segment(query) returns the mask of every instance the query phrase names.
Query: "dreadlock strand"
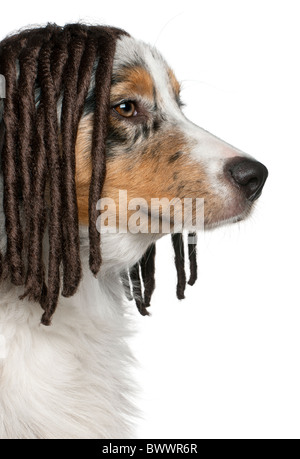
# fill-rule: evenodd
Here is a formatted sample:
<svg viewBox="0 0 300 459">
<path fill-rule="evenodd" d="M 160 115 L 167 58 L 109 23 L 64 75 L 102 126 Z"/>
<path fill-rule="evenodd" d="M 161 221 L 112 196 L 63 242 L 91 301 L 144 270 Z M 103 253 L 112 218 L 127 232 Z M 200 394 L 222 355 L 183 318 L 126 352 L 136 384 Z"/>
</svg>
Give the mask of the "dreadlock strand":
<svg viewBox="0 0 300 459">
<path fill-rule="evenodd" d="M 190 268 L 190 277 L 188 281 L 188 284 L 192 286 L 193 285 L 194 285 L 197 279 L 197 251 L 196 247 L 197 247 L 196 233 L 189 233 L 188 238 L 189 243 L 188 244 L 188 249 Z M 189 239 L 192 238 L 195 242 L 191 243 Z"/>
<path fill-rule="evenodd" d="M 140 264 L 138 261 L 130 270 L 130 278 L 132 283 L 132 287 L 133 297 L 135 301 L 137 308 L 141 315 L 146 316 L 144 315 L 149 315 L 149 313 L 146 308 L 144 302 L 142 292 L 142 286 L 140 274 Z"/>
<path fill-rule="evenodd" d="M 77 96 L 77 84 L 78 72 L 86 40 L 86 32 L 81 31 L 72 38 L 69 49 L 69 58 L 67 62 L 64 78 L 64 95 L 62 107 L 61 123 L 62 143 L 62 171 L 64 178 L 63 186 L 64 190 L 64 208 L 65 214 L 63 228 L 64 242 L 67 248 L 64 252 L 64 277 L 63 296 L 71 296 L 75 293 L 81 278 L 81 266 L 79 244 L 79 229 L 78 211 L 76 197 L 75 172 L 75 147 L 77 128 L 74 124 L 74 102 Z"/>
<path fill-rule="evenodd" d="M 104 182 L 106 170 L 105 153 L 105 141 L 108 127 L 109 109 L 109 100 L 113 61 L 115 50 L 115 38 L 111 32 L 104 31 L 98 42 L 99 50 L 103 47 L 107 47 L 106 57 L 100 55 L 95 78 L 95 101 L 94 124 L 91 155 L 92 157 L 92 173 L 89 194 L 89 229 L 90 251 L 89 262 L 91 270 L 95 276 L 100 268 L 101 263 L 100 240 L 100 234 L 96 227 L 96 222 L 98 215 L 96 204 L 100 198 Z"/>
<path fill-rule="evenodd" d="M 31 181 L 32 159 L 32 151 L 34 131 L 35 115 L 35 83 L 37 71 L 37 60 L 42 43 L 41 34 L 39 34 L 30 41 L 28 46 L 22 50 L 18 58 L 20 71 L 18 92 L 19 106 L 19 150 L 21 170 L 22 188 L 22 198 L 25 217 L 24 234 L 27 239 L 30 232 L 31 194 Z"/>
<path fill-rule="evenodd" d="M 0 156 L 3 149 L 5 137 L 5 128 L 3 118 L 0 123 Z M 0 104 L 1 110 L 0 115 L 2 118 L 2 109 L 1 104 L 3 107 L 3 104 L 0 99 Z"/>
<path fill-rule="evenodd" d="M 46 220 L 46 212 L 44 202 L 45 187 L 47 170 L 46 156 L 46 152 L 43 140 L 45 126 L 44 115 L 44 108 L 41 104 L 38 108 L 38 113 L 35 132 L 36 145 L 35 152 L 36 155 L 34 163 L 32 183 L 31 203 L 33 210 L 30 217 L 30 233 L 28 247 L 28 266 L 24 293 L 20 298 L 22 299 L 28 296 L 29 300 L 40 302 L 41 298 L 44 280 L 44 267 L 42 259 L 42 243 Z"/>
<path fill-rule="evenodd" d="M 23 234 L 21 226 L 18 193 L 18 177 L 19 175 L 17 161 L 18 110 L 17 93 L 17 76 L 16 61 L 22 46 L 20 42 L 18 46 L 14 47 L 8 44 L 6 52 L 2 58 L 2 70 L 6 79 L 6 96 L 4 104 L 4 111 L 3 118 L 5 126 L 5 141 L 2 154 L 3 186 L 3 206 L 5 214 L 5 224 L 7 236 L 7 243 L 5 259 L 10 273 L 11 280 L 14 285 L 22 285 L 24 281 L 24 267 L 22 258 L 23 240 Z"/>
<path fill-rule="evenodd" d="M 97 37 L 92 36 L 88 36 L 78 72 L 76 105 L 73 111 L 73 127 L 72 150 L 72 157 L 75 158 L 75 149 L 79 123 L 83 113 L 86 98 L 89 90 L 92 73 L 97 54 L 98 45 L 97 42 Z M 75 243 L 78 248 L 78 258 L 79 256 L 78 218 L 76 194 L 75 193 L 74 211 L 72 211 L 72 217 L 76 216 L 76 234 L 77 238 Z M 71 289 L 64 285 L 63 295 L 68 296 L 72 295 L 76 289 L 81 275 L 81 271 L 78 280 L 75 284 L 75 288 Z M 73 165 L 74 189 L 75 187 L 75 161 Z M 79 262 L 77 266 L 80 266 Z"/>
<path fill-rule="evenodd" d="M 56 179 L 55 183 L 56 193 L 52 193 L 52 197 L 51 210 L 56 214 L 56 221 L 49 235 L 55 243 L 56 249 L 56 256 L 51 259 L 49 257 L 48 288 L 44 286 L 41 298 L 41 305 L 45 311 L 40 322 L 44 325 L 50 325 L 52 316 L 57 306 L 58 298 L 60 287 L 59 266 L 62 260 L 66 260 L 65 252 L 69 249 L 63 236 L 63 230 L 62 223 L 63 219 L 62 210 L 63 199 L 61 190 L 63 185 L 62 173 L 62 161 L 60 156 L 59 145 L 57 142 L 58 124 L 56 109 L 63 86 L 63 78 L 69 55 L 68 49 L 71 38 L 72 38 L 68 27 L 63 29 L 59 28 L 53 38 L 53 45 L 51 59 L 46 70 L 52 75 L 52 79 L 51 86 L 53 83 L 52 92 L 53 110 L 51 114 L 54 122 L 54 135 L 56 130 L 55 150 L 52 150 L 54 161 L 51 166 L 54 167 Z M 57 207 L 53 201 L 55 198 L 55 194 L 59 196 L 59 204 Z M 58 245 L 57 235 L 60 234 L 61 241 L 60 245 Z M 54 283 L 51 290 L 50 286 L 54 276 Z M 55 232 L 55 228 L 58 229 L 59 233 Z M 61 222 L 59 225 L 58 216 Z M 64 267 L 67 265 L 65 261 Z"/>
<path fill-rule="evenodd" d="M 49 233 L 48 290 L 44 306 L 45 312 L 41 321 L 47 325 L 56 308 L 60 287 L 60 276 L 59 269 L 62 257 L 62 233 L 61 229 L 62 215 L 62 205 L 61 186 L 62 182 L 61 171 L 61 162 L 57 134 L 58 130 L 57 109 L 57 97 L 55 87 L 51 73 L 50 65 L 53 42 L 49 41 L 41 50 L 40 59 L 40 67 L 41 103 L 47 108 L 45 111 L 45 121 L 47 128 L 44 135 L 47 152 L 47 158 L 49 174 L 50 188 L 50 202 Z"/>
<path fill-rule="evenodd" d="M 80 66 L 78 70 L 76 106 L 73 112 L 73 126 L 72 149 L 72 157 L 75 158 L 75 149 L 78 127 L 83 112 L 85 100 L 89 89 L 94 62 L 96 58 L 97 48 L 97 37 L 91 36 L 87 38 L 81 59 Z M 71 296 L 76 289 L 80 279 L 80 275 L 78 279 L 75 283 L 75 285 L 72 289 L 68 283 L 68 281 L 64 282 L 63 296 Z M 78 237 L 76 243 L 78 247 L 78 257 L 79 255 L 79 241 Z M 78 218 L 77 216 L 76 233 L 78 235 Z M 75 173 L 75 162 L 73 165 L 73 177 Z M 74 79 L 72 70 L 70 73 L 70 78 Z M 68 261 L 65 256 L 65 265 L 69 265 Z M 74 203 L 75 207 L 75 212 L 77 212 L 77 203 Z M 74 85 L 73 91 L 75 91 L 75 83 Z"/>
<path fill-rule="evenodd" d="M 150 306 L 151 297 L 155 288 L 155 265 L 156 245 L 152 244 L 147 250 L 141 260 L 141 269 L 144 286 L 144 304 L 146 308 Z"/>
<path fill-rule="evenodd" d="M 53 39 L 54 43 L 51 60 L 50 67 L 51 65 L 51 72 L 56 93 L 57 97 L 59 96 L 62 88 L 62 77 L 68 58 L 68 51 L 69 43 L 71 39 L 71 35 L 69 30 L 66 26 L 63 30 L 58 30 Z"/>
<path fill-rule="evenodd" d="M 91 77 L 94 65 L 96 61 L 98 47 L 98 43 L 97 36 L 92 35 L 88 34 L 86 45 L 82 57 L 78 73 L 77 90 L 77 105 L 75 109 L 74 118 L 74 124 L 76 130 L 83 112 L 85 101 L 87 96 L 91 81 Z"/>
<path fill-rule="evenodd" d="M 24 293 L 20 298 L 22 299 L 28 296 L 29 300 L 40 302 L 43 307 L 42 300 L 45 295 L 46 288 L 45 283 L 45 270 L 43 260 L 43 239 L 46 222 L 45 191 L 48 170 L 47 161 L 47 155 L 45 143 L 45 113 L 47 109 L 44 105 L 41 95 L 36 112 L 35 118 L 33 150 L 34 152 L 32 166 L 31 193 L 31 205 L 32 209 L 30 215 L 30 233 L 28 247 L 28 266 Z M 43 80 L 43 70 L 41 64 L 42 47 L 44 43 L 48 41 L 51 35 L 51 30 L 45 29 L 43 36 L 43 42 L 40 46 L 40 49 L 37 61 L 37 70 L 36 79 Z"/>
<path fill-rule="evenodd" d="M 185 262 L 184 246 L 182 233 L 176 233 L 171 235 L 172 239 L 172 242 L 175 254 L 175 265 L 177 273 L 177 290 L 176 288 L 177 298 L 181 300 L 185 298 L 184 294 L 186 285 L 186 277 L 184 264 Z"/>
</svg>

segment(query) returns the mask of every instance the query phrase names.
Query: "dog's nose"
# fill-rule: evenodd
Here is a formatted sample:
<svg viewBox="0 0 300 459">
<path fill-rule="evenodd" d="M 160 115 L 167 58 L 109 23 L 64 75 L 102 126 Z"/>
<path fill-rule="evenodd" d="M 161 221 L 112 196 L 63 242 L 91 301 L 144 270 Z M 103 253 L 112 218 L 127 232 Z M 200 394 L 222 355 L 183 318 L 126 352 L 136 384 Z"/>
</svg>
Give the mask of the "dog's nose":
<svg viewBox="0 0 300 459">
<path fill-rule="evenodd" d="M 248 200 L 253 201 L 259 197 L 261 193 L 266 180 L 268 175 L 268 171 L 266 167 L 261 163 L 257 161 L 243 158 L 234 158 L 227 166 L 227 170 L 230 175 L 232 181 L 236 185 L 243 191 L 245 195 Z"/>
</svg>

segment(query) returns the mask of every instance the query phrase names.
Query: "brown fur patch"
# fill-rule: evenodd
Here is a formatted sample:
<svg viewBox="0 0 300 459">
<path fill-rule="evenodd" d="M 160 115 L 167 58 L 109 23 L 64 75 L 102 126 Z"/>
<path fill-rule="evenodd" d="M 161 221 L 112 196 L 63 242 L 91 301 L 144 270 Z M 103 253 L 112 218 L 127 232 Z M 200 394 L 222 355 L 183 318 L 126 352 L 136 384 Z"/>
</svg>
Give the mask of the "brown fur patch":
<svg viewBox="0 0 300 459">
<path fill-rule="evenodd" d="M 115 201 L 118 215 L 119 209 L 119 190 L 127 190 L 127 200 L 134 198 L 144 198 L 150 208 L 151 198 L 166 198 L 170 200 L 176 197 L 182 198 L 187 197 L 206 197 L 210 188 L 205 173 L 200 164 L 188 159 L 189 147 L 183 135 L 175 130 L 169 130 L 151 141 L 147 141 L 141 148 L 142 154 L 138 151 L 132 155 L 119 155 L 107 161 L 107 171 L 102 196 L 111 198 Z M 88 201 L 91 172 L 91 165 L 89 153 L 91 144 L 92 122 L 91 118 L 86 118 L 80 124 L 76 146 L 76 176 L 77 198 L 80 224 L 88 224 Z M 177 157 L 176 161 L 170 161 L 179 151 L 183 153 Z M 128 217 L 134 212 L 128 212 Z M 214 206 L 212 200 L 210 205 Z"/>
<path fill-rule="evenodd" d="M 92 143 L 93 121 L 92 116 L 90 115 L 81 120 L 79 126 L 75 150 L 76 160 L 76 172 L 75 176 L 78 210 L 80 223 L 87 224 L 89 219 L 88 214 L 89 188 L 91 177 L 91 149 Z"/>
<path fill-rule="evenodd" d="M 172 69 L 169 68 L 168 70 L 168 74 L 171 82 L 172 87 L 176 96 L 178 97 L 180 93 L 181 87 L 181 86 L 177 79 L 176 78 L 174 73 Z"/>
<path fill-rule="evenodd" d="M 147 70 L 142 67 L 135 67 L 131 68 L 127 68 L 120 72 L 119 76 L 117 77 L 122 78 L 122 82 L 116 84 L 112 87 L 111 92 L 111 100 L 119 100 L 123 98 L 127 99 L 136 95 L 140 95 L 149 99 L 153 99 L 153 95 L 154 87 L 152 79 L 150 75 Z"/>
<path fill-rule="evenodd" d="M 107 163 L 107 174 L 103 192 L 103 197 L 109 197 L 113 199 L 116 204 L 117 212 L 117 217 L 119 213 L 119 190 L 127 190 L 127 201 L 136 198 L 143 198 L 147 203 L 150 211 L 152 198 L 162 199 L 166 198 L 170 201 L 174 198 L 195 197 L 202 197 L 200 188 L 195 181 L 201 177 L 205 187 L 205 180 L 204 171 L 201 171 L 201 167 L 188 159 L 188 146 L 182 135 L 177 132 L 171 132 L 169 131 L 161 138 L 149 144 L 142 154 L 132 158 L 124 156 L 118 157 Z M 169 161 L 180 149 L 187 153 L 180 155 L 176 161 Z M 127 221 L 135 211 L 128 211 Z M 150 225 L 150 217 L 147 224 Z M 174 174 L 176 178 L 174 181 Z"/>
</svg>

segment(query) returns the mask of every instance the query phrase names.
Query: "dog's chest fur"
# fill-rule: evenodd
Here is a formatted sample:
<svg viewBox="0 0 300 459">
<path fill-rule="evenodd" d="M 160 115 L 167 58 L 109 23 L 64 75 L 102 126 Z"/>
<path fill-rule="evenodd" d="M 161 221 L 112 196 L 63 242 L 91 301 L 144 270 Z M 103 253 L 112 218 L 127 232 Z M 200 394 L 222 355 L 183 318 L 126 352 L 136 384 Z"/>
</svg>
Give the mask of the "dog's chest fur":
<svg viewBox="0 0 300 459">
<path fill-rule="evenodd" d="M 127 438 L 131 436 L 131 419 L 136 409 L 127 401 L 133 393 L 130 377 L 133 360 L 126 339 L 134 328 L 124 300 L 124 293 L 118 272 L 128 264 L 136 262 L 144 251 L 149 242 L 140 237 L 125 235 L 122 239 L 115 236 L 103 238 L 103 268 L 97 280 L 88 269 L 87 254 L 88 239 L 82 230 L 81 239 L 84 275 L 77 294 L 69 299 L 61 298 L 51 327 L 40 325 L 41 312 L 40 305 L 18 299 L 24 289 L 1 284 L 0 315 L 1 354 L 0 363 L 0 438 Z M 0 211 L 0 239 L 2 250 L 5 245 L 5 238 L 3 229 L 4 219 Z M 0 195 L 2 194 L 0 179 Z"/>
<path fill-rule="evenodd" d="M 52 327 L 40 326 L 40 305 L 18 300 L 18 290 L 14 288 L 1 296 L 0 319 L 0 333 L 3 337 L 3 357 L 0 361 L 0 403 L 1 409 L 0 438 L 116 438 L 131 435 L 124 417 L 132 411 L 126 398 L 130 387 L 128 365 L 132 358 L 125 340 L 128 327 L 121 292 L 116 291 L 119 281 L 110 277 L 105 286 L 87 272 L 78 294 L 71 299 L 61 299 Z M 113 284 L 113 293 L 109 290 Z"/>
</svg>

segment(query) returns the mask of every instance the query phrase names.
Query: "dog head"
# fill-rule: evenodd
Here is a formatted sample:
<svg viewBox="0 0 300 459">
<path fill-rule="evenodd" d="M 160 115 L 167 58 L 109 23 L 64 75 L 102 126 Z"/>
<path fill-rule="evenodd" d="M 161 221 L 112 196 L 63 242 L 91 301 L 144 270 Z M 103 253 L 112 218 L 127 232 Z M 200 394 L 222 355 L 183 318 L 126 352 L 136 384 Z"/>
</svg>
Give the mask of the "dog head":
<svg viewBox="0 0 300 459">
<path fill-rule="evenodd" d="M 109 128 L 106 143 L 107 171 L 102 196 L 112 198 L 117 205 L 117 213 L 119 209 L 119 190 L 127 190 L 127 201 L 142 198 L 147 204 L 147 208 L 151 209 L 151 199 L 169 199 L 204 198 L 204 215 L 206 228 L 243 219 L 251 212 L 255 200 L 259 197 L 267 177 L 267 170 L 264 165 L 189 121 L 183 113 L 180 95 L 180 85 L 171 69 L 157 50 L 148 45 L 129 36 L 123 36 L 118 39 L 114 58 L 112 80 L 110 95 L 110 113 Z M 93 101 L 91 92 L 84 116 L 80 124 L 76 150 L 76 179 L 80 222 L 84 224 L 88 223 L 88 194 L 92 168 L 90 155 L 93 125 Z"/>
<path fill-rule="evenodd" d="M 24 297 L 40 302 L 45 311 L 42 322 L 49 324 L 60 294 L 60 278 L 62 273 L 63 281 L 62 296 L 73 296 L 82 277 L 80 251 L 79 224 L 88 228 L 90 245 L 89 262 L 92 272 L 96 275 L 101 267 L 100 236 L 96 226 L 99 213 L 98 200 L 111 199 L 118 217 L 115 225 L 122 230 L 121 236 L 110 235 L 110 245 L 102 244 L 103 258 L 120 269 L 135 263 L 160 235 L 161 230 L 147 235 L 127 232 L 133 209 L 128 205 L 137 199 L 142 201 L 140 218 L 146 214 L 146 225 L 140 229 L 148 229 L 153 217 L 151 203 L 153 199 L 178 200 L 179 206 L 170 213 L 172 231 L 177 231 L 175 218 L 180 209 L 181 217 L 187 213 L 181 204 L 187 199 L 204 199 L 204 224 L 207 228 L 245 218 L 250 212 L 265 183 L 267 171 L 263 165 L 189 121 L 184 115 L 180 98 L 180 86 L 172 70 L 156 49 L 132 38 L 126 33 L 118 29 L 74 24 L 62 28 L 54 25 L 22 32 L 0 43 L 0 72 L 6 79 L 6 98 L 1 110 L 1 130 L 0 141 L 3 181 L 3 202 L 7 240 L 5 257 L 0 257 L 0 267 L 15 285 L 25 285 Z M 43 241 L 46 225 L 49 231 L 48 268 L 44 266 Z M 184 220 L 183 228 L 189 231 L 194 229 L 195 209 L 192 205 L 190 218 Z M 126 191 L 126 216 L 120 204 L 120 190 Z M 177 256 L 176 263 L 179 274 L 179 283 L 185 283 L 182 268 Z M 182 242 L 176 236 L 173 240 L 175 251 L 182 250 Z M 153 286 L 153 269 L 143 265 L 143 273 L 150 271 Z M 123 241 L 121 258 L 118 241 Z M 121 219 L 125 225 L 125 236 L 120 223 Z M 157 216 L 160 225 L 161 216 L 160 209 Z M 119 267 L 116 259 L 124 259 Z"/>
</svg>

